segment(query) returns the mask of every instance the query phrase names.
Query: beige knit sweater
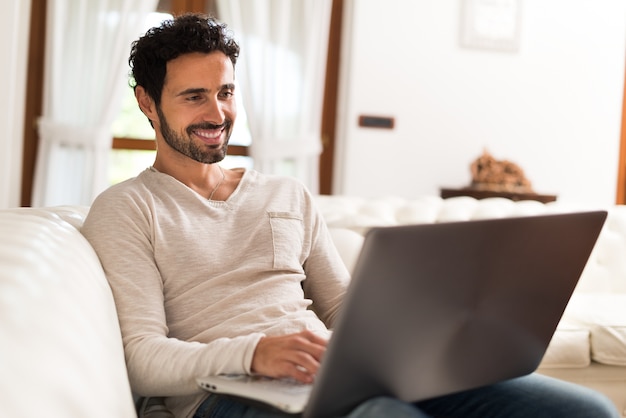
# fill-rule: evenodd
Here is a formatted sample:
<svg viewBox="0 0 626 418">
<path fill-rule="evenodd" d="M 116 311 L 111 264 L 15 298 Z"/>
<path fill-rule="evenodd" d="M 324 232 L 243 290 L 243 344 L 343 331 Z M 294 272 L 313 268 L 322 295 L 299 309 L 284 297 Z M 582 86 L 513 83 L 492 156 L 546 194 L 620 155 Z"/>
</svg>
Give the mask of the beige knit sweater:
<svg viewBox="0 0 626 418">
<path fill-rule="evenodd" d="M 265 175 L 249 170 L 245 172 L 239 185 L 227 201 L 209 201 L 172 177 L 149 168 L 135 178 L 112 187 L 96 199 L 81 230 L 97 252 L 113 291 L 121 327 L 131 387 L 139 395 L 168 397 L 167 404 L 177 417 L 189 417 L 206 395 L 198 389 L 194 378 L 204 375 L 223 373 L 249 373 L 255 347 L 262 335 L 280 335 L 309 329 L 327 336 L 350 278 L 332 242 L 326 227 L 309 194 L 302 185 L 293 179 Z"/>
</svg>

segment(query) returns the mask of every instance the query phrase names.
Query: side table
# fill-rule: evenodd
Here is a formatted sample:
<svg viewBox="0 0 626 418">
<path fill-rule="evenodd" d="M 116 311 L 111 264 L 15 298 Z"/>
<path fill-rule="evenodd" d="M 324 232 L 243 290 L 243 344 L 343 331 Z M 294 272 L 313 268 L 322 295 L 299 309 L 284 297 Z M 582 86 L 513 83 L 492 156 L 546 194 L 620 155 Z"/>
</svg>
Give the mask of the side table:
<svg viewBox="0 0 626 418">
<path fill-rule="evenodd" d="M 513 200 L 513 201 L 528 200 L 533 200 L 545 203 L 556 201 L 558 196 L 554 195 L 550 195 L 531 193 L 521 193 L 497 191 L 483 190 L 467 187 L 463 188 L 440 188 L 440 194 L 442 198 L 447 198 L 461 196 L 469 196 L 477 199 L 481 199 L 493 197 L 501 197 Z"/>
</svg>

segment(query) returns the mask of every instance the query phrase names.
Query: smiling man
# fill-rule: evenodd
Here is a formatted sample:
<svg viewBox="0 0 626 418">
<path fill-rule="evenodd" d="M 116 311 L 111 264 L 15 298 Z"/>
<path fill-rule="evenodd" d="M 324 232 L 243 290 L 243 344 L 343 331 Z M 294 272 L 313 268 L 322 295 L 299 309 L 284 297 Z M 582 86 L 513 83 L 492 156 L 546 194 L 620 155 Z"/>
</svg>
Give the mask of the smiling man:
<svg viewBox="0 0 626 418">
<path fill-rule="evenodd" d="M 226 156 L 228 143 L 237 115 L 235 96 L 235 66 L 240 49 L 223 24 L 203 15 L 184 15 L 155 27 L 133 44 L 129 61 L 132 68 L 132 80 L 138 105 L 155 130 L 157 149 L 155 163 L 136 177 L 111 187 L 95 200 L 82 230 L 97 251 L 113 291 L 121 327 L 130 381 L 134 392 L 145 397 L 161 397 L 176 417 L 191 417 L 207 398 L 211 408 L 224 408 L 229 399 L 216 399 L 198 388 L 195 379 L 204 375 L 223 373 L 256 373 L 311 382 L 317 371 L 349 277 L 309 192 L 295 179 L 264 175 L 254 170 L 224 169 L 218 164 Z M 235 405 L 224 416 L 237 416 L 242 405 Z M 205 401 L 201 417 L 210 413 Z"/>
<path fill-rule="evenodd" d="M 287 377 L 311 383 L 317 372 L 350 278 L 310 193 L 296 180 L 242 169 L 228 170 L 217 164 L 226 156 L 229 138 L 236 119 L 235 70 L 239 48 L 223 24 L 203 15 L 183 15 L 152 29 L 132 45 L 130 61 L 137 103 L 155 130 L 157 153 L 154 164 L 136 177 L 111 187 L 96 199 L 81 230 L 97 252 L 115 298 L 131 386 L 136 395 L 164 401 L 151 412 L 191 418 L 226 417 L 276 417 L 284 414 L 200 390 L 195 378 L 220 373 L 260 374 L 272 377 Z M 357 407 L 349 417 L 431 417 L 617 417 L 609 401 L 593 391 L 534 375 L 479 390 L 444 397 L 413 405 L 389 398 L 375 398 Z"/>
</svg>

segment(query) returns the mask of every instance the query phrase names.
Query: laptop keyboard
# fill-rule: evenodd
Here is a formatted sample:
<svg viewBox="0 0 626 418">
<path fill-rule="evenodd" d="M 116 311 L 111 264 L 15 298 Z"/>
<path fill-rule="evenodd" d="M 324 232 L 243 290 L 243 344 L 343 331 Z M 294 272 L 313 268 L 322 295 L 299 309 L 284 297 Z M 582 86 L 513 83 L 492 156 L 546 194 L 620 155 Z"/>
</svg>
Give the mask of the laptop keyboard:
<svg viewBox="0 0 626 418">
<path fill-rule="evenodd" d="M 310 391 L 313 385 L 299 382 L 293 379 L 277 379 L 261 376 L 254 376 L 252 380 L 257 387 L 261 387 L 265 389 L 285 393 L 287 393 L 295 395 L 305 393 Z"/>
</svg>

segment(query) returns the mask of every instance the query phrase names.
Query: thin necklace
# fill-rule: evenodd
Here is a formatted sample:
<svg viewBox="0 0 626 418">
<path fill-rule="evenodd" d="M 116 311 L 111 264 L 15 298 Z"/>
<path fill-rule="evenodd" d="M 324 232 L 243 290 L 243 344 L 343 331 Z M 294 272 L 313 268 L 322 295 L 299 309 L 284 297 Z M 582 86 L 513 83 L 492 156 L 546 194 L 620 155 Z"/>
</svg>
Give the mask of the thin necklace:
<svg viewBox="0 0 626 418">
<path fill-rule="evenodd" d="M 212 200 L 213 196 L 222 183 L 225 179 L 225 175 L 224 171 L 221 166 L 218 165 L 219 170 L 220 169 L 222 176 L 222 177 L 217 184 L 210 194 L 208 198 L 208 200 Z"/>
</svg>

